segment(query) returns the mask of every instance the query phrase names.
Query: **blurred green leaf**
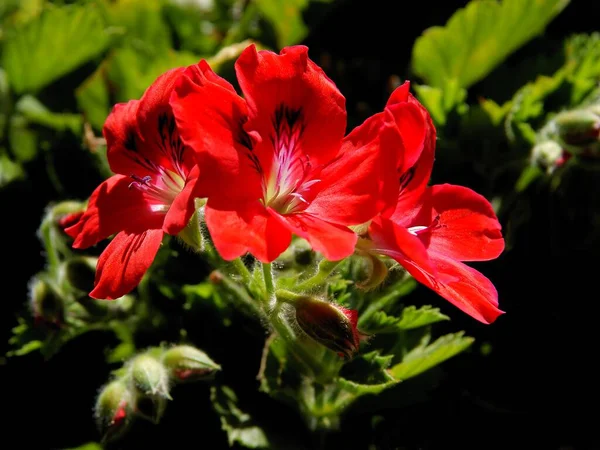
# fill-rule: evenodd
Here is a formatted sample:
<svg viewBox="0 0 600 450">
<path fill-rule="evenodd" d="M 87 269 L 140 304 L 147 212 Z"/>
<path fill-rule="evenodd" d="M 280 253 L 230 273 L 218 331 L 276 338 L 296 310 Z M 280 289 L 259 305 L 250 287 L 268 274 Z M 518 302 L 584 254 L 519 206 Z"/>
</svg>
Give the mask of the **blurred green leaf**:
<svg viewBox="0 0 600 450">
<path fill-rule="evenodd" d="M 242 411 L 237 405 L 238 400 L 234 391 L 230 388 L 226 386 L 213 386 L 211 389 L 211 399 L 213 407 L 220 417 L 222 429 L 227 433 L 229 445 L 232 446 L 236 443 L 247 448 L 269 448 L 270 445 L 266 435 L 262 429 L 255 424 L 250 415 Z"/>
<path fill-rule="evenodd" d="M 419 345 L 408 352 L 400 363 L 392 367 L 389 371 L 390 375 L 399 380 L 406 380 L 434 367 L 452 357 L 467 349 L 475 340 L 470 337 L 465 337 L 463 332 L 453 334 L 449 334 L 441 337 L 431 344 L 429 344 L 429 336 L 424 337 Z"/>
<path fill-rule="evenodd" d="M 29 95 L 25 95 L 19 99 L 15 107 L 15 111 L 23 117 L 30 123 L 52 129 L 58 131 L 69 131 L 76 135 L 82 135 L 83 120 L 81 114 L 61 113 L 56 113 L 49 110 L 36 98 Z"/>
<path fill-rule="evenodd" d="M 90 442 L 85 444 L 84 444 L 77 447 L 69 448 L 63 450 L 103 450 L 103 446 L 99 444 L 94 442 Z"/>
<path fill-rule="evenodd" d="M 137 0 L 118 0 L 103 3 L 108 24 L 115 27 L 121 27 L 123 31 L 120 39 L 124 44 L 133 48 L 148 58 L 172 48 L 171 34 L 168 25 L 164 20 L 162 8 L 165 2 L 161 0 L 157 1 Z"/>
<path fill-rule="evenodd" d="M 415 85 L 414 87 L 418 98 L 429 111 L 436 126 L 442 126 L 446 124 L 448 114 L 456 108 L 461 113 L 465 111 L 467 107 L 465 103 L 467 96 L 467 90 L 457 85 L 456 80 L 449 80 L 446 84 L 443 89 L 425 85 Z"/>
<path fill-rule="evenodd" d="M 456 11 L 444 27 L 433 27 L 426 30 L 416 41 L 413 48 L 412 61 L 413 70 L 431 86 L 445 88 L 447 83 L 453 80 L 461 87 L 468 87 L 484 77 L 507 57 L 524 44 L 542 32 L 548 23 L 568 4 L 570 0 L 538 0 L 534 1 L 512 0 L 504 0 L 500 3 L 492 0 L 470 1 L 466 7 Z"/>
<path fill-rule="evenodd" d="M 101 130 L 107 117 L 110 112 L 110 104 L 111 102 L 109 89 L 106 77 L 106 60 L 98 67 L 94 73 L 83 82 L 80 86 L 75 89 L 75 95 L 79 108 L 83 113 L 86 121 L 96 130 Z"/>
<path fill-rule="evenodd" d="M 598 86 L 600 79 L 600 33 L 596 32 L 588 35 L 584 34 L 575 35 L 568 39 L 565 45 L 566 65 L 573 88 L 571 95 L 571 105 L 575 106 L 581 102 L 590 92 Z"/>
<path fill-rule="evenodd" d="M 256 0 L 255 3 L 259 10 L 266 20 L 270 22 L 276 32 L 277 38 L 277 43 L 279 48 L 300 42 L 307 34 L 308 30 L 302 19 L 302 11 L 308 6 L 309 0 L 289 0 L 285 1 L 275 0 Z"/>
<path fill-rule="evenodd" d="M 21 165 L 11 160 L 2 148 L 0 148 L 0 189 L 13 181 L 24 178 L 25 174 Z"/>
<path fill-rule="evenodd" d="M 2 56 L 2 64 L 8 75 L 10 83 L 17 93 L 37 91 L 52 82 L 103 52 L 109 46 L 111 35 L 105 30 L 105 25 L 96 5 L 92 2 L 83 4 L 59 6 L 47 5 L 42 14 L 24 25 L 8 30 Z"/>
<path fill-rule="evenodd" d="M 32 160 L 36 157 L 38 149 L 38 144 L 37 133 L 29 128 L 29 124 L 25 117 L 18 115 L 13 115 L 10 120 L 10 124 L 8 132 L 8 137 L 12 153 L 18 162 L 27 162 Z"/>
</svg>

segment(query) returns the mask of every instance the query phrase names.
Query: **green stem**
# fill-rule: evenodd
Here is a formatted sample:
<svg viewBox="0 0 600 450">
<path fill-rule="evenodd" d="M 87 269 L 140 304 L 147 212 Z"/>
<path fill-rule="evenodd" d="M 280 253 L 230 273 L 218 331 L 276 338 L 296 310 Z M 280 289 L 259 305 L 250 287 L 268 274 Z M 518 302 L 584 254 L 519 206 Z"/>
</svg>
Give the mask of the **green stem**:
<svg viewBox="0 0 600 450">
<path fill-rule="evenodd" d="M 300 298 L 304 296 L 301 295 L 284 289 L 279 289 L 275 291 L 275 295 L 276 297 L 278 302 L 292 304 L 290 305 L 295 305 Z"/>
<path fill-rule="evenodd" d="M 244 263 L 241 259 L 242 258 L 237 258 L 230 262 L 231 263 L 241 277 L 244 285 L 248 285 L 248 284 L 250 280 L 250 273 L 248 269 Z"/>
<path fill-rule="evenodd" d="M 263 274 L 264 284 L 266 295 L 267 301 L 269 301 L 273 298 L 275 291 L 271 263 L 262 263 Z"/>
<path fill-rule="evenodd" d="M 236 282 L 221 272 L 217 271 L 222 277 L 221 284 L 224 288 L 239 299 L 246 308 L 251 311 L 253 315 L 257 315 L 263 318 L 264 313 L 253 298 L 250 296 L 246 290 Z"/>
<path fill-rule="evenodd" d="M 46 257 L 51 271 L 57 270 L 60 260 L 59 255 L 54 245 L 52 237 L 52 226 L 50 220 L 46 219 L 41 225 L 40 232 L 46 253 Z"/>
<path fill-rule="evenodd" d="M 319 264 L 317 272 L 313 276 L 306 280 L 296 285 L 296 289 L 299 290 L 308 291 L 323 285 L 336 267 L 343 261 L 330 261 L 323 259 Z"/>
<path fill-rule="evenodd" d="M 277 334 L 284 340 L 291 351 L 302 364 L 315 376 L 321 372 L 321 365 L 314 357 L 312 353 L 298 341 L 298 338 L 289 325 L 281 316 L 281 308 L 282 304 L 277 304 L 277 305 L 270 315 L 270 321 Z"/>
</svg>

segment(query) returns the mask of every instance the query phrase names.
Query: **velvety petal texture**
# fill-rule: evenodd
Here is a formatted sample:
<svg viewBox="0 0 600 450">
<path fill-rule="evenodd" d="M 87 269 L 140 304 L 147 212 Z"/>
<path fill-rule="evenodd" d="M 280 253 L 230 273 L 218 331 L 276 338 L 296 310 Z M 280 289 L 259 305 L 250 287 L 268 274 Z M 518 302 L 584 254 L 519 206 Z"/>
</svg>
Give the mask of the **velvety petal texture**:
<svg viewBox="0 0 600 450">
<path fill-rule="evenodd" d="M 392 111 L 384 111 L 378 120 L 368 120 L 344 139 L 346 123 L 345 100 L 334 84 L 308 56 L 308 49 L 303 46 L 286 47 L 279 54 L 269 51 L 259 51 L 252 45 L 242 52 L 234 67 L 244 98 L 237 95 L 231 85 L 217 76 L 203 63 L 186 70 L 175 87 L 170 101 L 183 142 L 195 150 L 209 199 L 206 208 L 207 225 L 217 250 L 227 261 L 249 252 L 262 262 L 272 262 L 288 247 L 292 233 L 304 238 L 328 259 L 338 260 L 353 254 L 357 236 L 347 227 L 368 222 L 397 197 L 398 183 L 396 168 L 401 139 Z"/>
<path fill-rule="evenodd" d="M 89 294 L 92 298 L 113 300 L 123 296 L 137 286 L 145 273 L 152 263 L 163 239 L 163 230 L 148 230 L 138 233 L 119 232 L 100 256 L 97 265 L 94 290 Z"/>
<path fill-rule="evenodd" d="M 101 255 L 98 261 L 95 287 L 90 294 L 94 298 L 113 299 L 124 295 L 136 286 L 154 259 L 164 233 L 176 235 L 186 226 L 194 212 L 194 198 L 201 196 L 200 170 L 195 161 L 195 153 L 185 146 L 180 137 L 169 102 L 175 84 L 186 68 L 177 68 L 164 73 L 149 87 L 140 99 L 116 105 L 106 121 L 103 132 L 107 142 L 107 156 L 111 169 L 117 174 L 102 183 L 91 195 L 87 208 L 78 221 L 64 231 L 74 238 L 73 248 L 87 248 L 112 235 L 117 234 Z"/>
<path fill-rule="evenodd" d="M 397 165 L 399 188 L 392 208 L 384 208 L 381 215 L 371 222 L 368 231 L 371 246 L 370 251 L 391 257 L 403 266 L 417 280 L 474 318 L 484 323 L 492 323 L 502 312 L 498 307 L 498 295 L 492 283 L 479 272 L 461 262 L 490 260 L 499 256 L 505 248 L 500 224 L 488 200 L 466 187 L 447 185 L 427 186 L 430 178 L 434 160 L 436 131 L 428 112 L 409 92 L 407 82 L 393 92 L 385 108 L 393 116 L 401 141 L 398 154 Z M 363 250 L 368 246 L 363 243 L 359 246 Z"/>
</svg>

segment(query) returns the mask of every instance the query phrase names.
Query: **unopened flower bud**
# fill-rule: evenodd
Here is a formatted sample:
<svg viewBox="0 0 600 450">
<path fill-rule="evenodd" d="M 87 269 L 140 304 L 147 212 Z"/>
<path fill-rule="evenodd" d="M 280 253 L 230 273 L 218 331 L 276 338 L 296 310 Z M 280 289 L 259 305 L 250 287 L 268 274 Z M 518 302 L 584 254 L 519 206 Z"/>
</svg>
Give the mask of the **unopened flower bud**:
<svg viewBox="0 0 600 450">
<path fill-rule="evenodd" d="M 105 440 L 112 440 L 122 435 L 130 423 L 132 408 L 134 401 L 134 395 L 123 380 L 118 379 L 107 384 L 101 391 L 97 399 L 95 407 L 95 414 L 97 425 Z"/>
<path fill-rule="evenodd" d="M 169 393 L 169 382 L 168 372 L 165 366 L 158 360 L 149 354 L 142 354 L 135 357 L 130 363 L 130 372 L 131 378 L 137 390 L 143 394 L 167 398 L 170 398 Z"/>
<path fill-rule="evenodd" d="M 307 335 L 316 341 L 341 355 L 350 358 L 359 348 L 361 335 L 357 329 L 358 314 L 356 310 L 350 310 L 336 304 L 310 297 L 304 296 L 297 299 L 294 304 L 296 311 L 296 319 L 299 326 Z"/>
<path fill-rule="evenodd" d="M 65 308 L 63 299 L 59 295 L 48 282 L 41 277 L 35 277 L 30 284 L 30 306 L 34 319 L 38 322 L 51 323 L 57 325 L 61 325 L 64 321 Z"/>
<path fill-rule="evenodd" d="M 564 147 L 570 152 L 574 154 L 588 153 L 598 146 L 600 133 L 600 117 L 590 110 L 581 109 L 564 112 L 557 115 L 554 119 L 559 138 Z"/>
<path fill-rule="evenodd" d="M 91 291 L 94 286 L 97 258 L 89 257 L 78 257 L 69 258 L 64 264 L 63 271 L 64 281 L 68 283 L 69 286 L 86 293 Z"/>
<path fill-rule="evenodd" d="M 163 414 L 166 407 L 166 400 L 171 398 L 169 394 L 169 379 L 168 372 L 165 366 L 154 357 L 149 354 L 143 354 L 135 357 L 131 362 L 129 367 L 131 380 L 137 391 L 135 410 L 136 414 L 155 423 L 159 422 Z"/>
<path fill-rule="evenodd" d="M 566 160 L 564 152 L 561 146 L 557 142 L 550 140 L 536 144 L 533 148 L 531 155 L 531 163 L 545 169 L 548 173 L 552 173 L 556 168 L 561 166 Z"/>
<path fill-rule="evenodd" d="M 388 274 L 388 269 L 384 262 L 376 255 L 371 252 L 364 252 L 362 260 L 363 264 L 363 268 L 364 278 L 355 285 L 360 288 L 366 290 L 372 289 L 380 285 L 384 281 Z"/>
<path fill-rule="evenodd" d="M 172 378 L 180 382 L 189 381 L 195 381 L 211 377 L 222 368 L 202 351 L 194 347 L 187 345 L 180 345 L 168 349 L 163 355 L 163 363 L 167 368 L 170 373 Z"/>
</svg>

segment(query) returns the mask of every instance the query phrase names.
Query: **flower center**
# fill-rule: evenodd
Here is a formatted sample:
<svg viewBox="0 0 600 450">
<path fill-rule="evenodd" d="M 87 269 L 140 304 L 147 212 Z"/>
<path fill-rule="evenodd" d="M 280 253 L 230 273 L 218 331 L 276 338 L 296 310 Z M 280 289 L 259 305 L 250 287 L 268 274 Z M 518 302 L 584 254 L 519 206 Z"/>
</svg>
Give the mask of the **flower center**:
<svg viewBox="0 0 600 450">
<path fill-rule="evenodd" d="M 274 150 L 274 156 L 270 172 L 264 175 L 262 184 L 263 188 L 263 204 L 282 214 L 290 214 L 302 211 L 310 204 L 309 194 L 312 187 L 321 181 L 314 178 L 315 172 L 308 157 L 303 153 L 300 143 L 304 129 L 302 121 L 301 110 L 292 110 L 282 105 L 277 110 L 273 121 L 275 128 L 275 133 L 272 139 Z"/>
<path fill-rule="evenodd" d="M 440 221 L 440 215 L 438 215 L 433 219 L 432 223 L 427 226 L 417 226 L 409 227 L 408 230 L 412 235 L 418 236 L 432 230 L 441 226 Z"/>
<path fill-rule="evenodd" d="M 134 181 L 130 183 L 129 188 L 135 188 L 143 192 L 145 198 L 152 212 L 166 213 L 176 197 L 183 189 L 185 185 L 185 179 L 181 173 L 177 173 L 159 167 L 157 171 L 157 176 L 153 177 L 149 176 L 140 177 L 134 174 L 130 175 Z"/>
</svg>

